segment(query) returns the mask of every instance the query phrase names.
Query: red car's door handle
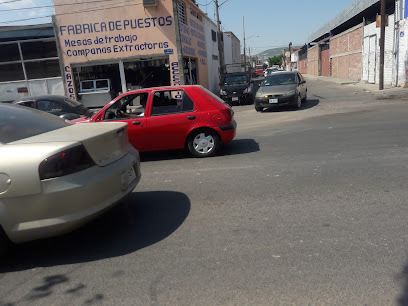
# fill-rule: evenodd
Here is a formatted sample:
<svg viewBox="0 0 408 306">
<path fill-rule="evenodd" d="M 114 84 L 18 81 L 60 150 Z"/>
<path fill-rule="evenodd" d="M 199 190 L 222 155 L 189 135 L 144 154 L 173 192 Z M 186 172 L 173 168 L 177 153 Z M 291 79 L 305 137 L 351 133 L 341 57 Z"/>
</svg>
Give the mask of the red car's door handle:
<svg viewBox="0 0 408 306">
<path fill-rule="evenodd" d="M 187 119 L 192 120 L 196 119 L 196 116 L 192 115 L 191 116 L 187 116 Z"/>
<path fill-rule="evenodd" d="M 132 125 L 139 125 L 143 126 L 140 121 L 134 121 L 133 120 Z"/>
</svg>

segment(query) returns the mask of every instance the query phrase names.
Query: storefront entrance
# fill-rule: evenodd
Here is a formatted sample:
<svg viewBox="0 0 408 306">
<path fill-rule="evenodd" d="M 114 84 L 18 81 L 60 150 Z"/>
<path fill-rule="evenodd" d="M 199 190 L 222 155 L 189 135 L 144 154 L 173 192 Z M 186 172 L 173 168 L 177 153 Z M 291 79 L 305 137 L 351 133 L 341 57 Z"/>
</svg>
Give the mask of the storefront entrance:
<svg viewBox="0 0 408 306">
<path fill-rule="evenodd" d="M 73 75 L 77 91 L 78 100 L 88 107 L 93 108 L 102 107 L 121 94 L 129 91 L 144 88 L 170 85 L 170 74 L 169 61 L 168 57 L 145 60 L 137 60 L 121 61 L 114 63 L 110 63 L 99 65 L 79 66 L 73 67 Z"/>
</svg>

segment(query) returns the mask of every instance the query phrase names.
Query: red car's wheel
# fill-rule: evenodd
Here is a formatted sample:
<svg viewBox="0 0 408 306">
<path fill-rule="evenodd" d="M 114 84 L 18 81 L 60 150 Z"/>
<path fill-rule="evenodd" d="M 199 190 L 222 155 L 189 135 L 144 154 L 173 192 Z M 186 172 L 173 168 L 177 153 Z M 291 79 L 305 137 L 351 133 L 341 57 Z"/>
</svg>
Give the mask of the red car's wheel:
<svg viewBox="0 0 408 306">
<path fill-rule="evenodd" d="M 189 137 L 187 145 L 189 150 L 194 156 L 199 157 L 209 157 L 214 155 L 217 151 L 220 145 L 220 140 L 219 136 L 215 131 L 211 130 L 197 130 L 192 133 Z"/>
</svg>

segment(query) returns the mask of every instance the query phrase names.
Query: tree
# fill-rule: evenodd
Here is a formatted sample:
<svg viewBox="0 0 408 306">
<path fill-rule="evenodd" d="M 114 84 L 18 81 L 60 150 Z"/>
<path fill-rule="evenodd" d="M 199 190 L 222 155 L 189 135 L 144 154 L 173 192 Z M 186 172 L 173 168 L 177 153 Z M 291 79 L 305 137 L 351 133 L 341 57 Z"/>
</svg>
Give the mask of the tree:
<svg viewBox="0 0 408 306">
<path fill-rule="evenodd" d="M 274 65 L 278 65 L 281 66 L 282 64 L 282 55 L 278 55 L 270 58 L 268 58 L 268 62 L 270 67 Z"/>
</svg>

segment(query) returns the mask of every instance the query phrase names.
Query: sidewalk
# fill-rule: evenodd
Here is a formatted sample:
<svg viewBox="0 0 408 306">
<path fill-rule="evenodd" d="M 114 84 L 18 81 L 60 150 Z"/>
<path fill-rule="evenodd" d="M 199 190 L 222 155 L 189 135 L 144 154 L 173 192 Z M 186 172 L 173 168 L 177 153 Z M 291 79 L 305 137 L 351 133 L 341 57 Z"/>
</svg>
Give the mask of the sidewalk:
<svg viewBox="0 0 408 306">
<path fill-rule="evenodd" d="M 392 87 L 389 85 L 384 85 L 384 90 L 379 91 L 379 84 L 374 84 L 366 83 L 365 81 L 361 81 L 346 79 L 335 78 L 331 77 L 319 76 L 303 74 L 306 80 L 317 80 L 334 83 L 345 86 L 363 90 L 367 92 L 371 92 L 375 97 L 378 100 L 394 99 L 397 100 L 408 100 L 408 88 L 396 87 Z"/>
</svg>

